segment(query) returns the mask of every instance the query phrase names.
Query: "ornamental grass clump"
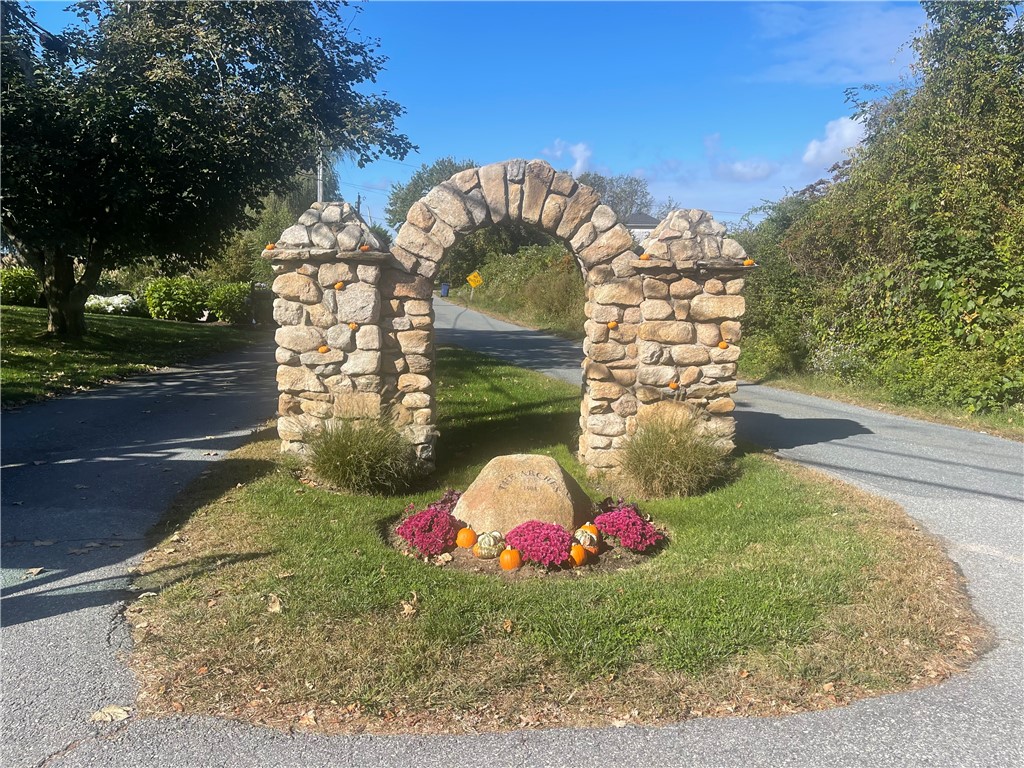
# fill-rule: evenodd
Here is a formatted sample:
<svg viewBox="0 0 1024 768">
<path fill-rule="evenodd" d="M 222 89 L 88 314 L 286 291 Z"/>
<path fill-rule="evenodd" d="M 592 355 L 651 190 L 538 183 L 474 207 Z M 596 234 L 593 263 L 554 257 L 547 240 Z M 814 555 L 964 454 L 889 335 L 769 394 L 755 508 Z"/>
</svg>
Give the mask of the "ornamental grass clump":
<svg viewBox="0 0 1024 768">
<path fill-rule="evenodd" d="M 604 511 L 594 518 L 594 525 L 606 536 L 618 538 L 621 546 L 634 552 L 643 553 L 665 539 L 664 535 L 657 531 L 651 523 L 643 517 L 635 504 L 624 503 L 622 499 L 615 503 L 611 499 L 607 499 L 598 506 Z"/>
<path fill-rule="evenodd" d="M 358 422 L 343 420 L 328 421 L 321 429 L 308 430 L 302 437 L 308 448 L 309 465 L 319 478 L 340 489 L 357 494 L 394 493 L 406 487 L 415 475 L 415 452 L 412 444 L 402 437 L 389 421 L 381 420 Z"/>
<path fill-rule="evenodd" d="M 457 492 L 449 490 L 442 499 L 429 505 L 423 510 L 409 516 L 396 528 L 396 533 L 422 555 L 428 557 L 440 554 L 453 548 L 456 544 L 457 534 L 462 525 L 451 513 L 459 497 Z"/>
<path fill-rule="evenodd" d="M 565 563 L 569 558 L 573 541 L 572 534 L 560 525 L 533 520 L 518 525 L 507 533 L 505 540 L 510 547 L 519 551 L 523 560 L 531 562 L 547 567 L 559 566 Z"/>
<path fill-rule="evenodd" d="M 729 451 L 698 431 L 696 421 L 687 414 L 675 414 L 643 422 L 621 451 L 621 472 L 638 496 L 653 498 L 696 495 L 710 489 L 731 475 L 732 467 L 728 457 Z"/>
</svg>

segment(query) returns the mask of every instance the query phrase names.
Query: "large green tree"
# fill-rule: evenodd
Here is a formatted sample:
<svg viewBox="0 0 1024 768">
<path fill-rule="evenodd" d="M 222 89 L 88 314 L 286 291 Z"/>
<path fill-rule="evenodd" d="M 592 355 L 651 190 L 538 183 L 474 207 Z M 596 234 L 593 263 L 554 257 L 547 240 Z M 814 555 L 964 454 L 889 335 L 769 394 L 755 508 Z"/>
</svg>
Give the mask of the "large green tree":
<svg viewBox="0 0 1024 768">
<path fill-rule="evenodd" d="M 360 85 L 373 81 L 384 62 L 376 43 L 351 39 L 339 3 L 250 1 L 186 2 L 106 2 L 77 4 L 83 27 L 56 37 L 39 29 L 28 6 L 3 2 L 2 87 L 0 94 L 3 177 L 2 221 L 4 237 L 42 278 L 53 332 L 79 336 L 84 330 L 84 302 L 103 270 L 150 255 L 195 264 L 214 252 L 231 232 L 250 223 L 268 192 L 286 193 L 297 171 L 314 167 L 318 147 L 352 152 L 362 165 L 383 154 L 402 159 L 412 145 L 394 126 L 402 107 L 384 96 L 367 94 Z"/>
<path fill-rule="evenodd" d="M 928 23 L 911 43 L 917 55 L 910 77 L 888 93 L 870 89 L 850 94 L 867 134 L 850 161 L 835 168 L 833 181 L 798 210 L 782 231 L 763 230 L 815 289 L 813 365 L 881 385 L 903 400 L 928 399 L 979 410 L 1020 402 L 1024 396 L 1024 224 L 1024 24 L 1018 4 L 1003 2 L 924 2 Z"/>
<path fill-rule="evenodd" d="M 622 174 L 613 176 L 607 176 L 594 172 L 585 172 L 578 177 L 577 181 L 594 189 L 599 195 L 602 202 L 616 212 L 621 220 L 635 213 L 653 214 L 655 201 L 649 190 L 646 178 Z"/>
</svg>

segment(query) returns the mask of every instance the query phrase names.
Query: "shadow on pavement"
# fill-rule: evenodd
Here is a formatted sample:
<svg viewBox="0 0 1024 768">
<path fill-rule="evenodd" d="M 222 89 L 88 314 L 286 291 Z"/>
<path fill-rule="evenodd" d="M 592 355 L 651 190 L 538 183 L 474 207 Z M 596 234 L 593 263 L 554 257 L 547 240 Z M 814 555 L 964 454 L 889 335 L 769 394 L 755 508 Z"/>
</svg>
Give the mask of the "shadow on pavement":
<svg viewBox="0 0 1024 768">
<path fill-rule="evenodd" d="M 742 438 L 765 448 L 776 449 L 786 449 L 841 440 L 855 435 L 872 434 L 870 430 L 853 420 L 837 418 L 806 418 L 790 419 L 769 413 L 745 410 L 734 413 L 737 420 L 737 432 Z"/>
<path fill-rule="evenodd" d="M 273 414 L 276 397 L 272 349 L 265 345 L 222 355 L 197 366 L 164 370 L 103 389 L 28 406 L 3 414 L 3 489 L 0 522 L 3 587 L 0 612 L 4 626 L 124 600 L 128 566 L 152 545 L 151 531 L 176 497 L 220 458 L 244 442 Z M 215 484 L 229 463 L 234 482 L 246 482 L 262 473 L 269 462 L 227 458 L 205 485 L 194 488 L 177 514 L 182 518 L 224 491 Z"/>
<path fill-rule="evenodd" d="M 445 329 L 439 328 L 435 330 L 437 344 L 451 344 L 496 357 L 515 365 L 531 369 L 579 368 L 583 359 L 582 345 L 560 339 L 548 337 L 531 330 L 508 332 L 490 331 L 485 334 L 477 330 Z"/>
<path fill-rule="evenodd" d="M 55 585 L 52 589 L 12 595 L 13 588 L 3 589 L 3 610 L 0 616 L 0 627 L 6 627 L 68 613 L 87 608 L 113 604 L 119 601 L 130 601 L 139 597 L 139 593 L 124 588 L 126 578 L 119 576 L 91 580 L 70 585 Z M 176 577 L 165 582 L 164 586 L 170 586 L 189 577 L 197 572 L 261 558 L 267 556 L 267 552 L 255 552 L 238 555 L 207 555 L 174 567 L 180 572 Z M 38 590 L 40 582 L 34 581 L 26 585 Z"/>
</svg>

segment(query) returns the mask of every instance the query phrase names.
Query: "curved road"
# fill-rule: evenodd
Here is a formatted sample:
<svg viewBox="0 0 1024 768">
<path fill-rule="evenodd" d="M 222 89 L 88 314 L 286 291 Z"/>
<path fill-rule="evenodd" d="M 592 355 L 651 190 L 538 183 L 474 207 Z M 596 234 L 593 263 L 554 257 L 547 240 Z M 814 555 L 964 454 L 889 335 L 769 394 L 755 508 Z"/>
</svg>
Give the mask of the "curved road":
<svg viewBox="0 0 1024 768">
<path fill-rule="evenodd" d="M 659 729 L 564 730 L 455 737 L 322 737 L 291 735 L 204 717 L 165 718 L 100 725 L 88 722 L 91 713 L 109 704 L 133 705 L 135 683 L 120 661 L 129 640 L 120 616 L 129 569 L 145 551 L 144 535 L 178 490 L 272 415 L 276 400 L 272 347 L 268 344 L 189 368 L 172 369 L 99 390 L 5 413 L 2 419 L 2 680 L 2 766 L 310 766 L 584 765 L 705 766 L 1005 766 L 1024 764 L 1021 673 L 1024 668 L 1024 446 L 1018 443 L 758 386 L 740 386 L 737 415 L 742 435 L 787 456 L 897 501 L 943 541 L 967 578 L 976 607 L 994 629 L 998 644 L 967 673 L 931 689 L 862 701 L 842 709 L 783 718 L 699 720 Z M 438 342 L 462 344 L 575 383 L 579 382 L 579 345 L 521 329 L 436 300 Z"/>
</svg>

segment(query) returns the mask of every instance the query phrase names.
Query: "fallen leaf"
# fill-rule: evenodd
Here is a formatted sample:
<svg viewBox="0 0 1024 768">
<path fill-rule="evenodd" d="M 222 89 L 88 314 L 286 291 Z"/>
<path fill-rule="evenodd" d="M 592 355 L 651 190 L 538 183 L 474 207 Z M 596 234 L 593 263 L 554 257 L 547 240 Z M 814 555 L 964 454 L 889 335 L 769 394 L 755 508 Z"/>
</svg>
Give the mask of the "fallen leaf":
<svg viewBox="0 0 1024 768">
<path fill-rule="evenodd" d="M 144 629 L 148 627 L 150 622 L 146 621 L 142 621 L 135 625 L 137 629 Z"/>
<path fill-rule="evenodd" d="M 117 722 L 122 721 L 128 718 L 130 714 L 129 709 L 118 705 L 108 705 L 93 713 L 89 718 L 90 722 Z"/>
<path fill-rule="evenodd" d="M 417 607 L 418 605 L 418 595 L 413 591 L 411 601 L 402 600 L 401 603 L 402 607 L 401 616 L 404 618 L 409 618 L 416 615 L 418 611 Z"/>
<path fill-rule="evenodd" d="M 172 547 L 170 547 L 163 550 L 164 555 L 165 554 L 172 554 L 176 552 L 176 548 Z"/>
<path fill-rule="evenodd" d="M 35 540 L 32 545 L 38 547 L 43 546 L 51 546 L 56 542 L 52 540 Z"/>
<path fill-rule="evenodd" d="M 277 574 L 277 578 L 281 579 L 285 579 L 293 577 L 295 573 L 288 571 L 282 571 Z"/>
<path fill-rule="evenodd" d="M 184 712 L 184 705 L 180 702 L 176 701 L 172 703 L 172 708 L 176 711 L 180 713 Z"/>
<path fill-rule="evenodd" d="M 217 605 L 217 601 L 214 597 L 214 599 L 209 599 L 207 603 L 207 608 L 211 608 Z"/>
<path fill-rule="evenodd" d="M 506 618 L 503 623 L 503 628 L 506 633 L 512 633 L 513 625 L 511 619 Z"/>
<path fill-rule="evenodd" d="M 90 487 L 88 485 L 80 484 L 75 484 L 73 487 L 78 490 L 87 489 Z"/>
<path fill-rule="evenodd" d="M 182 540 L 180 534 L 176 533 L 170 537 L 170 541 L 175 542 Z"/>
<path fill-rule="evenodd" d="M 157 596 L 156 592 L 149 591 L 141 593 L 136 600 L 141 600 Z"/>
<path fill-rule="evenodd" d="M 739 673 L 739 677 L 744 679 L 750 676 L 750 672 L 746 669 L 742 669 Z"/>
<path fill-rule="evenodd" d="M 624 727 L 628 725 L 628 720 L 616 719 L 612 721 L 612 726 L 616 728 L 620 728 Z"/>
<path fill-rule="evenodd" d="M 281 613 L 283 609 L 283 604 L 279 597 L 275 594 L 272 593 L 268 595 L 267 606 L 268 613 Z"/>
<path fill-rule="evenodd" d="M 31 568 L 25 570 L 26 575 L 34 576 L 38 575 L 46 569 L 42 567 L 35 567 Z"/>
<path fill-rule="evenodd" d="M 316 724 L 315 710 L 308 710 L 299 717 L 298 722 L 299 725 L 315 726 Z"/>
<path fill-rule="evenodd" d="M 207 674 L 209 670 L 207 666 L 201 666 L 197 671 L 197 675 L 202 676 Z"/>
<path fill-rule="evenodd" d="M 823 692 L 829 692 L 833 691 L 835 686 L 833 682 L 827 682 L 822 687 Z"/>
</svg>

